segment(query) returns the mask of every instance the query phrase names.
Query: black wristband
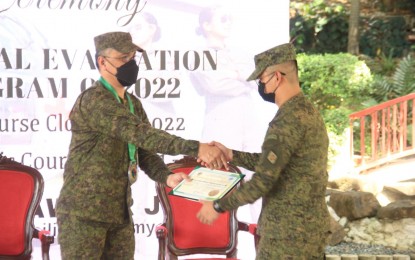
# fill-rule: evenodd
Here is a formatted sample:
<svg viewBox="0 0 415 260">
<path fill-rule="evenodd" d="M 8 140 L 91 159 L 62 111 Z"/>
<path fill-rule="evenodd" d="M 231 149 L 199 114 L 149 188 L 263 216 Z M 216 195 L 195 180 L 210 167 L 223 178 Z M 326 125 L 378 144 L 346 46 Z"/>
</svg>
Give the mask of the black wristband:
<svg viewBox="0 0 415 260">
<path fill-rule="evenodd" d="M 220 206 L 218 200 L 215 200 L 213 203 L 213 207 L 215 211 L 219 213 L 223 213 L 225 212 Z"/>
</svg>

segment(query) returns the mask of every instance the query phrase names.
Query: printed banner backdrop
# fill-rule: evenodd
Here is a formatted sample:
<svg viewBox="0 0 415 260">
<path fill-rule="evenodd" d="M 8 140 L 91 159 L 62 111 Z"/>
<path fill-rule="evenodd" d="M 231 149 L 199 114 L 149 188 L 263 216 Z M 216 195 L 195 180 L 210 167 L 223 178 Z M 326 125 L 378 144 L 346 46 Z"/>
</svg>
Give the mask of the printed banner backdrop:
<svg viewBox="0 0 415 260">
<path fill-rule="evenodd" d="M 19 162 L 38 169 L 45 179 L 45 188 L 40 207 L 35 217 L 35 226 L 49 230 L 57 237 L 58 232 L 54 208 L 62 183 L 62 177 L 71 135 L 68 115 L 77 96 L 99 78 L 95 63 L 94 36 L 111 31 L 130 31 L 136 44 L 147 50 L 139 61 L 140 71 L 136 84 L 127 90 L 141 99 L 153 126 L 184 138 L 205 141 L 216 140 L 235 150 L 259 152 L 269 122 L 278 110 L 276 106 L 262 101 L 258 94 L 256 83 L 244 81 L 254 69 L 253 58 L 255 54 L 288 41 L 289 31 L 289 1 L 260 0 L 256 1 L 160 0 L 1 0 L 0 8 L 0 151 Z M 155 190 L 154 182 L 140 171 L 138 181 L 133 185 L 136 250 L 134 259 L 157 259 L 158 242 L 155 233 L 155 226 L 163 222 L 163 214 Z M 255 255 L 250 235 L 240 233 L 239 238 L 238 257 L 242 259 L 254 259 Z M 249 222 L 257 221 L 261 200 L 254 204 L 241 207 L 238 211 L 238 219 Z M 57 238 L 51 248 L 51 259 L 60 259 L 59 242 Z M 40 244 L 34 241 L 33 259 L 40 259 Z M 165 163 L 172 162 L 176 157 L 164 155 Z M 250 179 L 252 172 L 241 169 Z"/>
</svg>

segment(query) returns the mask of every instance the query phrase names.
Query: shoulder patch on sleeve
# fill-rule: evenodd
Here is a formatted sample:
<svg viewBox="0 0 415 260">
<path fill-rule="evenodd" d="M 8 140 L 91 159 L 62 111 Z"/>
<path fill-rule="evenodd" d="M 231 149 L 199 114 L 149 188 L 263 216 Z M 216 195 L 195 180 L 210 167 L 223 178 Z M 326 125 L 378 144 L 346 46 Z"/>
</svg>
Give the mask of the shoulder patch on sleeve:
<svg viewBox="0 0 415 260">
<path fill-rule="evenodd" d="M 278 157 L 273 151 L 269 151 L 268 156 L 267 154 L 267 159 L 271 164 L 275 164 L 276 160 L 277 162 Z"/>
</svg>

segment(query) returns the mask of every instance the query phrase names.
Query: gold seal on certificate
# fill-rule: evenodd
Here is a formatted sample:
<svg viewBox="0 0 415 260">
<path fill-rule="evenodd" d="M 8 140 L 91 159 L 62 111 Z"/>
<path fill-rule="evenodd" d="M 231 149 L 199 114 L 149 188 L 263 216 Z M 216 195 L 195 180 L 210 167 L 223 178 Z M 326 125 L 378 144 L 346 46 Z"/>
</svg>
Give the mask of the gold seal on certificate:
<svg viewBox="0 0 415 260">
<path fill-rule="evenodd" d="M 176 186 L 170 193 L 170 194 L 194 200 L 202 200 L 213 201 L 221 198 L 229 192 L 236 185 L 243 179 L 245 175 L 233 172 L 224 171 L 220 170 L 213 170 L 203 167 L 195 167 L 189 175 L 191 181 L 183 181 Z"/>
<path fill-rule="evenodd" d="M 129 181 L 131 184 L 135 183 L 135 182 L 137 179 L 138 166 L 136 162 L 130 162 L 130 164 L 128 170 L 128 177 Z"/>
</svg>

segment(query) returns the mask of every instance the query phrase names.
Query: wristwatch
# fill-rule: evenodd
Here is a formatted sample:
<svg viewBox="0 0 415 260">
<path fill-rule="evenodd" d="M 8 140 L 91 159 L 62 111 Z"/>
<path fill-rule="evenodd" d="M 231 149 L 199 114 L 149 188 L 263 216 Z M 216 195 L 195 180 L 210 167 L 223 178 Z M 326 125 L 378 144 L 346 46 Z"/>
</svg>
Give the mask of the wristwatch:
<svg viewBox="0 0 415 260">
<path fill-rule="evenodd" d="M 213 200 L 213 207 L 216 212 L 220 213 L 224 213 L 226 211 L 222 209 L 219 204 L 219 200 L 215 200 L 214 202 Z"/>
</svg>

